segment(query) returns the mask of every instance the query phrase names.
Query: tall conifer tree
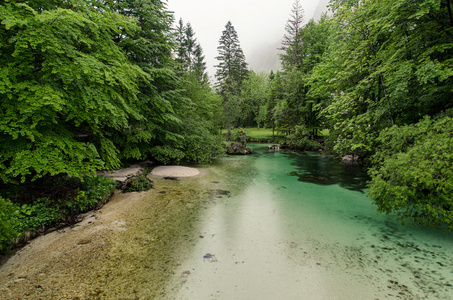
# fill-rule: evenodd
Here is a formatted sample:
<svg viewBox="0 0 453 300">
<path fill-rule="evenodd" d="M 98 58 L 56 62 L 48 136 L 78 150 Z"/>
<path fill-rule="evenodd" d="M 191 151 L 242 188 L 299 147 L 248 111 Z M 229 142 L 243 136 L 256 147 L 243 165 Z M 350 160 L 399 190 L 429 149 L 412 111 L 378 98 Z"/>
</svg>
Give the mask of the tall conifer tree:
<svg viewBox="0 0 453 300">
<path fill-rule="evenodd" d="M 228 21 L 220 39 L 218 49 L 219 55 L 215 58 L 220 62 L 217 66 L 217 71 L 215 75 L 218 81 L 217 87 L 218 87 L 220 94 L 225 95 L 228 93 L 236 95 L 240 94 L 240 89 L 242 81 L 248 73 L 247 65 L 243 51 L 240 46 L 238 35 L 234 27 L 230 21 Z"/>
<path fill-rule="evenodd" d="M 244 54 L 240 46 L 238 35 L 234 27 L 230 21 L 228 21 L 219 41 L 218 51 L 220 55 L 215 58 L 220 62 L 217 66 L 217 71 L 215 75 L 218 81 L 216 86 L 219 94 L 222 96 L 222 103 L 224 111 L 223 117 L 223 121 L 230 131 L 232 123 L 239 119 L 240 108 L 239 107 L 240 103 L 239 99 L 242 81 L 244 80 L 248 72 Z"/>
<path fill-rule="evenodd" d="M 177 60 L 181 65 L 182 70 L 187 72 L 194 73 L 200 84 L 208 84 L 208 76 L 206 72 L 206 64 L 204 60 L 203 50 L 201 46 L 197 41 L 195 37 L 195 33 L 190 23 L 184 24 L 181 18 L 176 28 L 177 31 L 176 40 L 178 44 L 176 50 Z"/>
<path fill-rule="evenodd" d="M 285 27 L 286 33 L 284 36 L 280 50 L 283 50 L 284 52 L 281 56 L 281 60 L 284 67 L 295 66 L 299 65 L 301 62 L 302 39 L 304 16 L 304 11 L 300 4 L 300 0 L 295 0 L 290 16 Z"/>
</svg>

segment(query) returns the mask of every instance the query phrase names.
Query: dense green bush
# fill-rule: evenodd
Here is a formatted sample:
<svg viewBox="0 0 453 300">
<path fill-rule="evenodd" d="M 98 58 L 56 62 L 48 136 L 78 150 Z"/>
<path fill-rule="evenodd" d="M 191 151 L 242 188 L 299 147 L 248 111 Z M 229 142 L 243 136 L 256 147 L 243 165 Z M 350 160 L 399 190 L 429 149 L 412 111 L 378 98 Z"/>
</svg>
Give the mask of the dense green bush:
<svg viewBox="0 0 453 300">
<path fill-rule="evenodd" d="M 241 128 L 237 128 L 233 130 L 232 129 L 231 136 L 229 138 L 230 141 L 235 141 L 240 142 L 241 140 L 241 136 L 243 131 L 244 133 L 245 131 L 247 140 L 249 139 L 249 131 L 247 129 Z"/>
<path fill-rule="evenodd" d="M 72 193 L 65 193 L 66 197 L 57 199 L 53 199 L 46 197 L 37 198 L 27 203 L 18 204 L 13 203 L 9 200 L 0 197 L 0 253 L 4 253 L 8 251 L 13 239 L 24 235 L 30 231 L 34 231 L 56 225 L 63 221 L 64 222 L 76 215 L 94 208 L 99 205 L 106 203 L 116 186 L 116 182 L 113 179 L 96 176 L 91 177 L 86 177 L 81 180 L 73 178 L 69 179 L 59 179 L 54 181 L 48 182 L 48 189 L 55 189 L 62 186 L 77 187 Z"/>
<path fill-rule="evenodd" d="M 312 139 L 310 133 L 305 126 L 301 125 L 297 125 L 299 126 L 295 126 L 295 130 L 294 134 L 289 135 L 286 137 L 286 141 L 283 145 L 283 147 L 297 150 L 301 150 L 316 151 L 322 148 L 320 143 Z"/>
<path fill-rule="evenodd" d="M 18 207 L 13 217 L 16 221 L 15 223 L 17 224 L 16 229 L 19 235 L 28 231 L 33 231 L 37 229 L 53 225 L 57 221 L 63 218 L 63 213 L 58 205 L 51 200 L 47 198 L 40 198 L 35 200 L 33 204 L 24 204 Z"/>
<path fill-rule="evenodd" d="M 11 242 L 18 234 L 15 228 L 17 224 L 17 220 L 12 217 L 16 214 L 17 207 L 8 200 L 0 197 L 0 253 L 4 253 L 8 248 Z"/>
<path fill-rule="evenodd" d="M 128 180 L 123 188 L 123 192 L 133 192 L 144 191 L 148 190 L 152 188 L 152 182 L 144 175 L 139 175 L 141 176 L 136 176 Z"/>
<path fill-rule="evenodd" d="M 321 149 L 322 147 L 320 143 L 306 136 L 297 141 L 297 146 L 304 150 L 316 151 Z"/>
<path fill-rule="evenodd" d="M 381 132 L 378 141 L 380 145 L 372 159 L 374 167 L 370 169 L 371 180 L 368 193 L 378 207 L 378 211 L 386 213 L 394 213 L 398 215 L 403 223 L 408 220 L 424 226 L 435 227 L 443 227 L 447 226 L 449 230 L 453 230 L 453 119 L 448 117 L 437 119 L 426 118 L 417 124 L 390 128 Z"/>
<path fill-rule="evenodd" d="M 90 177 L 85 177 L 82 181 L 80 189 L 79 194 L 75 200 L 77 212 L 85 211 L 91 209 L 92 209 L 101 204 L 105 204 L 106 203 L 116 187 L 117 183 L 112 179 L 104 177 L 98 176 L 94 176 Z"/>
</svg>

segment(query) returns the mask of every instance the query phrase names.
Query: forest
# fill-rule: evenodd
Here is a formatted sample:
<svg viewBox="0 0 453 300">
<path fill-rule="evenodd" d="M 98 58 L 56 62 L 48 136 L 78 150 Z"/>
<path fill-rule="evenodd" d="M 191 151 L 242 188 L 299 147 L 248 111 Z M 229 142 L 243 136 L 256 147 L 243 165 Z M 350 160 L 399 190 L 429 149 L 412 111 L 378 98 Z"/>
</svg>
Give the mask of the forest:
<svg viewBox="0 0 453 300">
<path fill-rule="evenodd" d="M 162 164 L 207 163 L 224 152 L 224 138 L 220 130 L 248 127 L 271 128 L 286 135 L 285 141 L 298 149 L 331 151 L 340 157 L 350 155 L 366 168 L 370 176 L 368 194 L 380 212 L 397 214 L 403 222 L 414 222 L 420 225 L 453 230 L 453 6 L 450 0 L 330 0 L 329 13 L 316 20 L 306 20 L 300 2 L 296 0 L 289 15 L 281 47 L 281 69 L 268 73 L 257 73 L 249 69 L 234 25 L 228 21 L 219 39 L 215 83 L 211 82 L 207 73 L 202 46 L 197 42 L 195 28 L 182 20 L 176 21 L 162 0 L 70 0 L 4 0 L 0 5 L 0 111 L 0 183 L 0 250 L 4 250 L 10 241 L 27 230 L 48 225 L 72 209 L 76 200 L 78 211 L 93 207 L 92 201 L 81 185 L 101 185 L 101 179 L 85 179 L 98 170 L 117 169 L 130 162 L 148 159 Z M 69 202 L 37 198 L 25 200 L 13 196 L 27 185 L 62 176 L 80 181 L 76 195 Z M 25 227 L 24 222 L 31 214 L 36 216 L 37 222 Z M 101 195 L 108 194 L 112 183 L 104 183 Z M 320 141 L 320 131 L 329 133 Z"/>
</svg>

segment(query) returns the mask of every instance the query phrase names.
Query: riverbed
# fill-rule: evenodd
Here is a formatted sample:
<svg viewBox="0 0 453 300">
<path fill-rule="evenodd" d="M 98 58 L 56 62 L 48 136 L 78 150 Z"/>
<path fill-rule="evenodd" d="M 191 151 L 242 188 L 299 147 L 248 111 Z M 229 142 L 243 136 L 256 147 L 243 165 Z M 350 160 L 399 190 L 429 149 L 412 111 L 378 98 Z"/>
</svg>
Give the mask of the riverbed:
<svg viewBox="0 0 453 300">
<path fill-rule="evenodd" d="M 151 176 L 156 187 L 148 192 L 124 194 L 117 192 L 111 201 L 100 210 L 88 213 L 81 223 L 36 239 L 19 251 L 0 267 L 0 299 L 265 299 L 453 299 L 453 234 L 444 232 L 400 225 L 393 215 L 379 215 L 365 192 L 366 176 L 355 166 L 344 166 L 327 154 L 268 150 L 266 145 L 252 145 L 255 154 L 248 156 L 231 156 L 220 159 L 210 166 L 197 166 L 201 172 L 200 176 L 175 179 Z"/>
<path fill-rule="evenodd" d="M 226 172 L 220 176 L 230 183 L 231 197 L 217 202 L 206 211 L 201 219 L 199 239 L 191 254 L 179 268 L 173 284 L 179 287 L 174 299 L 453 299 L 453 235 L 442 231 L 428 230 L 412 226 L 402 226 L 394 216 L 378 215 L 371 201 L 366 195 L 365 184 L 368 179 L 359 167 L 342 165 L 331 156 L 317 153 L 303 153 L 267 150 L 266 145 L 255 145 L 253 149 L 258 153 L 252 157 L 227 157 L 217 172 Z"/>
</svg>

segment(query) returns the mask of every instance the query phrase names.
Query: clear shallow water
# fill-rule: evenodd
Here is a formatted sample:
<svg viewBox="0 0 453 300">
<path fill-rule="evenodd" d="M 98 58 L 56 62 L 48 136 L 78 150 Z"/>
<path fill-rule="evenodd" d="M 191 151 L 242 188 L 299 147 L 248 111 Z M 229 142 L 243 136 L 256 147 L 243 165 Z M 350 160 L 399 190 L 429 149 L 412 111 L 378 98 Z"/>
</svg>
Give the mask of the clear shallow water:
<svg viewBox="0 0 453 300">
<path fill-rule="evenodd" d="M 210 172 L 218 189 L 230 191 L 229 195 L 217 195 L 206 208 L 199 225 L 198 240 L 191 254 L 182 262 L 171 285 L 176 292 L 174 299 L 449 299 L 453 299 L 453 235 L 411 226 L 400 226 L 393 216 L 377 215 L 375 208 L 365 194 L 363 188 L 367 178 L 356 168 L 344 167 L 327 155 L 290 152 L 268 151 L 266 145 L 254 145 L 257 155 L 242 157 L 227 157 L 211 168 Z"/>
</svg>

